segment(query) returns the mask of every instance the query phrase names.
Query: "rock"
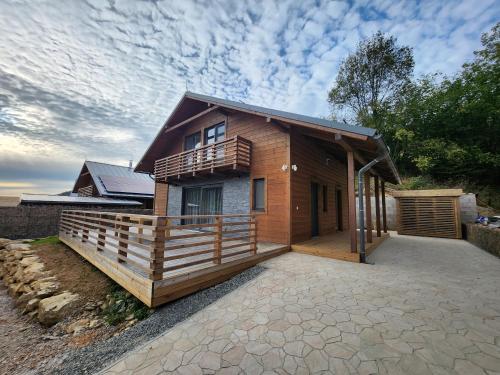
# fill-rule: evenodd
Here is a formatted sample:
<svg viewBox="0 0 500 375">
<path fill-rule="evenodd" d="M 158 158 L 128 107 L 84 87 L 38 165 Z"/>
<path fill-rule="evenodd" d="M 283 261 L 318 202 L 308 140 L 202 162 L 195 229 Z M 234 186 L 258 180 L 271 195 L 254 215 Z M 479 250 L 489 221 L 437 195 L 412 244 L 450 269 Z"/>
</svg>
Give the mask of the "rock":
<svg viewBox="0 0 500 375">
<path fill-rule="evenodd" d="M 20 307 L 24 307 L 29 301 L 37 297 L 35 292 L 31 292 L 22 295 L 17 299 L 16 304 L 16 305 Z"/>
<path fill-rule="evenodd" d="M 30 248 L 31 248 L 29 244 L 17 243 L 11 243 L 7 245 L 4 247 L 8 250 L 13 251 L 11 250 L 17 251 L 30 250 Z"/>
<path fill-rule="evenodd" d="M 40 300 L 39 298 L 34 298 L 30 300 L 29 300 L 26 305 L 23 313 L 30 312 L 38 308 L 38 307 Z"/>
<path fill-rule="evenodd" d="M 12 240 L 5 238 L 0 238 L 0 249 L 4 249 L 6 245 L 7 246 L 11 241 Z"/>
<path fill-rule="evenodd" d="M 25 256 L 20 262 L 20 264 L 24 267 L 26 267 L 33 264 L 34 263 L 39 263 L 40 258 L 37 256 Z"/>
<path fill-rule="evenodd" d="M 36 293 L 37 293 L 37 297 L 41 298 L 45 298 L 50 296 L 57 292 L 59 290 L 60 286 L 56 281 L 45 281 L 42 279 L 43 280 L 39 280 L 32 283 L 31 286 Z"/>
<path fill-rule="evenodd" d="M 13 283 L 9 285 L 9 294 L 13 297 L 17 297 L 18 294 L 20 294 L 20 290 L 24 284 L 20 283 Z"/>
<path fill-rule="evenodd" d="M 42 299 L 39 304 L 38 311 L 38 318 L 41 323 L 48 326 L 52 325 L 61 320 L 65 317 L 71 313 L 77 302 L 79 298 L 78 294 L 74 294 L 69 292 L 63 292 L 63 293 L 50 297 Z"/>
<path fill-rule="evenodd" d="M 36 274 L 41 274 L 44 269 L 44 264 L 40 262 L 36 262 L 31 264 L 24 269 L 24 273 L 27 274 L 31 273 Z"/>
<path fill-rule="evenodd" d="M 66 332 L 68 333 L 72 333 L 75 335 L 77 334 L 86 328 L 88 328 L 90 321 L 89 319 L 81 319 L 71 324 L 66 327 Z"/>
<path fill-rule="evenodd" d="M 89 328 L 97 328 L 101 326 L 102 324 L 102 322 L 100 320 L 96 319 L 92 320 L 91 320 L 89 324 Z"/>
<path fill-rule="evenodd" d="M 96 309 L 97 308 L 97 304 L 93 302 L 89 302 L 85 304 L 84 309 L 84 310 L 88 311 L 92 311 Z"/>
<path fill-rule="evenodd" d="M 126 321 L 130 321 L 134 319 L 134 314 L 129 314 L 125 319 Z"/>
</svg>

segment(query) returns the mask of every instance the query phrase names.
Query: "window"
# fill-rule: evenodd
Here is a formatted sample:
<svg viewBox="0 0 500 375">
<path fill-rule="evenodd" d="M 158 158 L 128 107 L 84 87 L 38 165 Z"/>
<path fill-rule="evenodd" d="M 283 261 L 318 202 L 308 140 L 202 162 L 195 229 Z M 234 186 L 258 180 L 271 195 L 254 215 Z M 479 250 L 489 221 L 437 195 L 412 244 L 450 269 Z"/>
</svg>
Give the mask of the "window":
<svg viewBox="0 0 500 375">
<path fill-rule="evenodd" d="M 206 130 L 205 128 L 204 136 L 204 145 L 211 144 L 224 139 L 225 135 L 225 123 L 223 122 L 208 128 Z"/>
<path fill-rule="evenodd" d="M 199 148 L 201 145 L 201 136 L 200 131 L 196 133 L 192 134 L 185 137 L 184 148 L 185 151 Z"/>
<path fill-rule="evenodd" d="M 323 185 L 323 211 L 326 212 L 328 211 L 328 187 L 327 185 Z"/>
<path fill-rule="evenodd" d="M 264 178 L 260 178 L 258 179 L 254 179 L 253 182 L 253 205 L 252 209 L 255 211 L 265 211 L 265 180 Z"/>
<path fill-rule="evenodd" d="M 222 214 L 222 186 L 201 186 L 199 187 L 195 187 L 183 188 L 182 195 L 182 214 L 190 216 L 205 215 L 213 215 Z M 183 224 L 197 224 L 210 223 L 214 221 L 213 218 L 201 218 L 193 217 L 195 218 L 183 219 Z"/>
</svg>

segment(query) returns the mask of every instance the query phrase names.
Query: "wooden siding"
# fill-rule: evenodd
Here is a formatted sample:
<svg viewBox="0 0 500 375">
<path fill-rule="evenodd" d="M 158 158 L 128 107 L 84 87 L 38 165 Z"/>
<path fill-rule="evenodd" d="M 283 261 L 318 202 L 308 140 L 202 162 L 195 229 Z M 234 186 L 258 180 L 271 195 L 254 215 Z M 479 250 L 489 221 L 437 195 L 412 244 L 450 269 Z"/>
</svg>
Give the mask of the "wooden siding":
<svg viewBox="0 0 500 375">
<path fill-rule="evenodd" d="M 290 169 L 285 172 L 281 169 L 284 163 L 289 165 L 289 134 L 287 130 L 275 124 L 266 122 L 264 118 L 243 113 L 235 113 L 229 117 L 228 122 L 227 136 L 232 137 L 238 135 L 252 142 L 252 160 L 250 172 L 250 178 L 266 178 L 266 212 L 257 212 L 258 241 L 266 241 L 278 243 L 289 244 L 290 238 L 290 201 L 289 197 L 290 185 Z"/>
<path fill-rule="evenodd" d="M 163 183 L 155 183 L 154 209 L 154 215 L 164 216 L 167 214 L 168 194 L 168 185 Z"/>
<path fill-rule="evenodd" d="M 221 122 L 226 121 L 226 139 L 240 136 L 252 142 L 252 148 L 250 172 L 250 178 L 266 178 L 266 212 L 256 212 L 258 231 L 258 241 L 263 241 L 286 244 L 290 244 L 290 170 L 284 172 L 281 168 L 283 164 L 289 165 L 289 135 L 286 129 L 276 124 L 266 122 L 265 118 L 244 113 L 222 113 L 218 111 L 213 111 L 194 120 L 190 123 L 170 132 L 170 140 L 165 147 L 165 152 L 161 157 L 169 156 L 183 151 L 184 137 Z M 164 199 L 159 197 L 155 197 L 156 201 L 163 203 Z M 163 190 L 156 190 L 162 196 L 166 194 Z"/>
<path fill-rule="evenodd" d="M 462 238 L 461 227 L 459 200 L 456 196 L 451 197 L 443 196 L 403 196 L 396 197 L 397 213 L 397 229 L 399 234 L 435 237 L 452 238 Z"/>
<path fill-rule="evenodd" d="M 311 182 L 319 183 L 318 205 L 319 227 L 319 234 L 322 235 L 335 232 L 337 227 L 335 199 L 335 193 L 338 188 L 342 193 L 342 207 L 343 231 L 349 230 L 348 215 L 347 172 L 347 166 L 320 149 L 316 143 L 292 128 L 291 139 L 291 164 L 297 165 L 297 171 L 291 173 L 291 204 L 292 208 L 291 217 L 292 243 L 308 240 L 311 236 Z M 328 201 L 328 212 L 323 212 L 323 185 L 327 185 Z M 328 157 L 329 165 L 325 164 Z"/>
</svg>

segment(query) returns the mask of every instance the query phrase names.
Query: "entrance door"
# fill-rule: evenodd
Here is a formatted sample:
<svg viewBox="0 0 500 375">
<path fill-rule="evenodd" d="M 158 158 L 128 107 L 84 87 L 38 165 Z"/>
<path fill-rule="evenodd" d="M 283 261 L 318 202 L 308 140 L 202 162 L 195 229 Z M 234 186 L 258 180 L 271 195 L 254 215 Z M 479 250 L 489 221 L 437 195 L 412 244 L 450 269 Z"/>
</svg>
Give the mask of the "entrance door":
<svg viewBox="0 0 500 375">
<path fill-rule="evenodd" d="M 318 195 L 319 185 L 316 183 L 311 183 L 311 236 L 318 236 L 319 234 L 319 228 L 318 207 Z"/>
<path fill-rule="evenodd" d="M 343 231 L 343 218 L 342 211 L 343 213 L 342 204 L 342 191 L 340 190 L 336 190 L 336 212 L 337 230 L 339 231 Z"/>
</svg>

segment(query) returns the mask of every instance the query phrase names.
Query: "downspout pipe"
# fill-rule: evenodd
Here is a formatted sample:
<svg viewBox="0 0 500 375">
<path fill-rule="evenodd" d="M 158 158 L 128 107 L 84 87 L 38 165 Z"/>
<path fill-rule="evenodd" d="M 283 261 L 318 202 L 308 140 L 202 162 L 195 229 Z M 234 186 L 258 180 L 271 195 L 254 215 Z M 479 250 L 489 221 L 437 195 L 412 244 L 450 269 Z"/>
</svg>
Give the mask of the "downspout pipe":
<svg viewBox="0 0 500 375">
<path fill-rule="evenodd" d="M 366 263 L 365 238 L 365 220 L 364 215 L 365 211 L 364 206 L 364 191 L 363 187 L 364 183 L 364 174 L 373 166 L 387 157 L 388 156 L 384 155 L 373 160 L 361 168 L 358 172 L 358 195 L 359 209 L 358 211 L 360 227 L 360 263 Z M 367 204 L 371 204 L 371 202 L 367 202 Z"/>
</svg>

